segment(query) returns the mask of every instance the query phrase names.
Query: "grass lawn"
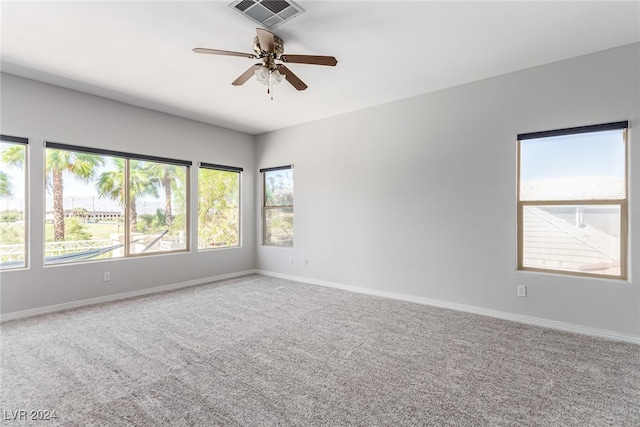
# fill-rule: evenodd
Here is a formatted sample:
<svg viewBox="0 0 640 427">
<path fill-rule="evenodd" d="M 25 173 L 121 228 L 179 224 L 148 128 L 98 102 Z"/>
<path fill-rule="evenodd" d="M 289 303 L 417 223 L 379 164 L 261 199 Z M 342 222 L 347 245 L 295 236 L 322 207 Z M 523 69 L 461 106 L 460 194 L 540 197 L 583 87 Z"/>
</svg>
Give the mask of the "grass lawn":
<svg viewBox="0 0 640 427">
<path fill-rule="evenodd" d="M 111 234 L 115 234 L 124 231 L 124 226 L 122 223 L 112 222 L 99 222 L 97 223 L 91 223 L 83 224 L 87 232 L 91 234 L 91 240 L 109 239 Z M 45 226 L 45 232 L 47 237 L 47 241 L 53 240 L 53 224 L 47 223 Z"/>
<path fill-rule="evenodd" d="M 110 222 L 102 222 L 104 223 L 86 224 L 87 231 L 93 235 L 93 239 L 106 239 L 110 238 L 110 235 L 118 233 L 119 229 L 123 232 L 124 230 L 124 225 L 120 223 Z"/>
</svg>

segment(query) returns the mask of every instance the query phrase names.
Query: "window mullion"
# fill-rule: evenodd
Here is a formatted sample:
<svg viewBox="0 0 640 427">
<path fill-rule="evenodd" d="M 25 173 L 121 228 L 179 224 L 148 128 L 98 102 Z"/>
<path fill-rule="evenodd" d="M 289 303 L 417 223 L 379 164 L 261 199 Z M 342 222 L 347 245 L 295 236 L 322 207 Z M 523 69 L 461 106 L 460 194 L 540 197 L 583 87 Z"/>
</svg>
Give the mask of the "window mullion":
<svg viewBox="0 0 640 427">
<path fill-rule="evenodd" d="M 622 206 L 626 201 L 625 199 L 572 199 L 570 200 L 522 200 L 518 202 L 520 205 L 527 206 L 551 206 L 574 205 L 618 205 Z"/>
<path fill-rule="evenodd" d="M 129 257 L 131 254 L 130 238 L 131 240 L 130 231 L 130 211 L 131 207 L 130 194 L 130 159 L 126 158 L 124 161 L 124 181 L 123 185 L 124 197 L 124 228 L 123 239 L 125 251 L 125 257 Z"/>
</svg>

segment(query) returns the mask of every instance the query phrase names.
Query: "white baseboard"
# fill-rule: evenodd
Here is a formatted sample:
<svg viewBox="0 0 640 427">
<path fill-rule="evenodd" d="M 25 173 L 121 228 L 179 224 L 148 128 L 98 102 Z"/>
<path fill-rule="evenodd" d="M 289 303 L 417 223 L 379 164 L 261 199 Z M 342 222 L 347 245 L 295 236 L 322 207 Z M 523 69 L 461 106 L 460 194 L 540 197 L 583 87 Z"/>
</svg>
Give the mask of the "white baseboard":
<svg viewBox="0 0 640 427">
<path fill-rule="evenodd" d="M 36 316 L 80 307 L 130 298 L 152 294 L 184 288 L 242 276 L 256 273 L 256 270 L 247 270 L 239 272 L 219 275 L 193 280 L 127 292 L 86 299 L 31 309 L 8 313 L 0 315 L 0 322 Z"/>
<path fill-rule="evenodd" d="M 619 341 L 640 345 L 640 336 L 629 335 L 611 331 L 539 318 L 456 303 L 421 297 L 398 293 L 377 290 L 308 278 L 261 270 L 256 270 L 257 274 L 281 278 L 311 284 L 335 288 L 348 291 L 410 302 L 476 314 L 537 326 Z"/>
</svg>

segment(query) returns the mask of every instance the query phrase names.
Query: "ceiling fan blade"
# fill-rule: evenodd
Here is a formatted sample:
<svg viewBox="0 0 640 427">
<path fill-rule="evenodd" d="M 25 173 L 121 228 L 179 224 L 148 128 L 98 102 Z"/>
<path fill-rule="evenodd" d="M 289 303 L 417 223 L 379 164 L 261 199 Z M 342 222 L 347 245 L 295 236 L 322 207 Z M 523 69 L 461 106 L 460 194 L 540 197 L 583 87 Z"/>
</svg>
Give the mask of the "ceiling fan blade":
<svg viewBox="0 0 640 427">
<path fill-rule="evenodd" d="M 226 56 L 235 56 L 249 58 L 257 58 L 256 54 L 231 51 L 203 48 L 194 48 L 192 52 L 203 54 L 225 55 Z"/>
<path fill-rule="evenodd" d="M 235 80 L 231 83 L 233 84 L 231 85 L 238 86 L 242 85 L 251 78 L 255 74 L 255 70 L 259 69 L 261 66 L 261 64 L 256 64 L 254 65 L 248 69 Z"/>
<path fill-rule="evenodd" d="M 283 62 L 292 63 L 311 64 L 316 65 L 335 66 L 337 63 L 337 59 L 332 56 L 303 55 L 291 54 L 286 55 L 281 55 L 278 59 L 282 60 Z"/>
<path fill-rule="evenodd" d="M 275 39 L 274 34 L 264 29 L 260 28 L 256 28 L 257 35 L 261 50 L 268 53 L 275 53 Z"/>
<path fill-rule="evenodd" d="M 292 72 L 285 66 L 280 63 L 277 67 L 278 71 L 282 74 L 284 74 L 285 78 L 293 87 L 299 91 L 305 90 L 308 86 L 303 82 Z"/>
</svg>

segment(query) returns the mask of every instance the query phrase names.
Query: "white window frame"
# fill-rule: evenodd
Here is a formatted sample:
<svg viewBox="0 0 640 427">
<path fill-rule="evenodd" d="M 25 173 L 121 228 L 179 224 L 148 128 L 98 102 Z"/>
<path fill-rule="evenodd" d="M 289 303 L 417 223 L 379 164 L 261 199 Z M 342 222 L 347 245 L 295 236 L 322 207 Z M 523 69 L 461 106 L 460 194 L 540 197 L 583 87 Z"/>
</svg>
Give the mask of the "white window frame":
<svg viewBox="0 0 640 427">
<path fill-rule="evenodd" d="M 243 237 L 242 228 L 242 176 L 243 168 L 223 165 L 200 162 L 198 173 L 198 219 L 200 215 L 199 193 L 202 188 L 199 175 L 200 169 L 204 169 L 211 170 L 238 173 L 238 196 L 237 205 L 238 213 L 238 243 L 235 245 L 229 245 L 200 248 L 199 233 L 196 233 L 198 241 L 196 245 L 198 251 L 204 251 L 222 249 L 235 248 L 242 247 L 242 241 Z M 202 226 L 198 220 L 198 227 Z"/>
<path fill-rule="evenodd" d="M 629 155 L 628 138 L 629 126 L 628 121 L 610 123 L 522 134 L 518 134 L 517 159 L 517 269 L 521 271 L 534 271 L 566 275 L 627 280 L 628 276 L 628 207 Z M 522 141 L 536 139 L 567 135 L 575 135 L 584 133 L 609 131 L 612 130 L 621 130 L 623 135 L 625 163 L 624 170 L 624 199 L 598 199 L 536 200 L 521 200 L 520 190 L 521 186 L 521 149 Z M 620 216 L 620 275 L 570 271 L 550 268 L 533 267 L 524 265 L 524 208 L 528 206 L 600 206 L 603 205 L 619 206 Z"/>
<path fill-rule="evenodd" d="M 292 248 L 294 246 L 295 232 L 292 237 L 290 245 L 280 245 L 267 242 L 267 227 L 266 223 L 267 219 L 267 212 L 270 210 L 275 210 L 289 208 L 294 216 L 295 218 L 294 209 L 294 204 L 288 205 L 267 206 L 266 178 L 268 172 L 272 172 L 282 170 L 291 170 L 293 174 L 293 165 L 288 165 L 284 166 L 274 167 L 260 169 L 262 177 L 262 245 L 264 246 L 288 248 Z M 295 219 L 294 220 L 294 228 L 295 226 Z M 294 230 L 292 229 L 292 234 Z"/>
<path fill-rule="evenodd" d="M 4 271 L 29 268 L 29 192 L 30 194 L 29 187 L 28 175 L 29 163 L 29 139 L 27 138 L 7 135 L 0 135 L 0 140 L 5 143 L 17 145 L 24 145 L 23 178 L 24 176 L 24 194 L 20 195 L 24 198 L 24 212 L 23 216 L 24 224 L 24 263 L 18 264 L 14 266 L 10 263 L 5 264 L 4 267 L 0 262 L 0 271 Z"/>
<path fill-rule="evenodd" d="M 123 241 L 123 256 L 116 259 L 120 259 L 190 252 L 190 218 L 191 214 L 190 191 L 190 169 L 192 165 L 192 161 L 179 160 L 153 156 L 143 155 L 97 148 L 64 144 L 49 141 L 45 141 L 45 157 L 46 155 L 46 149 L 52 149 L 63 150 L 107 156 L 124 159 L 125 163 L 125 184 L 124 188 L 125 196 L 124 228 L 123 232 L 124 236 Z M 136 253 L 131 251 L 131 234 L 129 228 L 129 210 L 130 202 L 129 197 L 130 193 L 129 189 L 130 181 L 130 160 L 136 160 L 148 162 L 171 164 L 185 167 L 185 247 L 180 249 L 173 249 L 161 251 L 145 252 Z M 64 261 L 56 261 L 54 260 L 47 262 L 45 258 L 44 262 L 45 266 L 51 266 L 71 264 L 82 262 L 96 262 L 107 261 L 104 259 L 96 259 Z"/>
</svg>

